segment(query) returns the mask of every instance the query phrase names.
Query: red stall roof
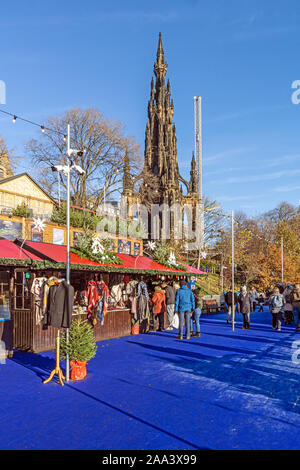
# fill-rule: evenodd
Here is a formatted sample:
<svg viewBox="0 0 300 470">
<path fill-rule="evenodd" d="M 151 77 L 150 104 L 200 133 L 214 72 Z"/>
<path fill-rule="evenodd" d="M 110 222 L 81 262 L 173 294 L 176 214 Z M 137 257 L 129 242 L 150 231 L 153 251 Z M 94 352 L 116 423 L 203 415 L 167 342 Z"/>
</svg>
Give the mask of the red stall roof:
<svg viewBox="0 0 300 470">
<path fill-rule="evenodd" d="M 16 244 L 9 240 L 2 237 L 0 237 L 0 258 L 17 259 L 28 259 L 41 260 L 43 259 L 36 255 L 27 251 L 24 247 L 18 246 Z"/>
<path fill-rule="evenodd" d="M 148 270 L 170 272 L 178 273 L 182 274 L 186 273 L 203 274 L 207 274 L 190 266 L 186 265 L 187 271 L 179 270 L 167 267 L 158 263 L 150 258 L 143 256 L 136 256 L 118 253 L 119 258 L 122 260 L 123 264 L 117 265 L 102 264 L 88 259 L 81 258 L 77 254 L 70 252 L 70 262 L 75 264 L 116 267 L 117 268 L 125 268 L 137 270 Z M 66 262 L 66 246 L 40 242 L 27 241 L 23 242 L 22 240 L 15 240 L 15 243 L 19 244 L 23 244 L 23 246 L 30 254 L 30 256 L 36 256 L 40 259 L 56 262 Z"/>
<path fill-rule="evenodd" d="M 188 265 L 184 263 L 180 263 L 187 268 L 187 272 L 190 273 L 207 275 L 207 273 L 203 271 L 199 270 L 196 268 L 192 266 Z"/>
</svg>

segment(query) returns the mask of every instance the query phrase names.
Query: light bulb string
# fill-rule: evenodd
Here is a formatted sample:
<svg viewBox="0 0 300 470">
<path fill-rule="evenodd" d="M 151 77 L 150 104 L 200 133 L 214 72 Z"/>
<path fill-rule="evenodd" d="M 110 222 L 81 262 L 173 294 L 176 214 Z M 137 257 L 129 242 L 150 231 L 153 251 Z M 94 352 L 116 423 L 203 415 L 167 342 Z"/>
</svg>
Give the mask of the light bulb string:
<svg viewBox="0 0 300 470">
<path fill-rule="evenodd" d="M 55 133 L 59 135 L 63 136 L 64 140 L 66 140 L 66 134 L 63 133 L 52 128 L 46 126 L 42 124 L 39 124 L 26 118 L 20 116 L 14 113 L 13 113 L 0 109 L 0 112 L 13 118 L 13 122 L 15 123 L 17 119 L 40 128 L 42 131 L 43 132 L 46 130 L 50 132 Z"/>
</svg>

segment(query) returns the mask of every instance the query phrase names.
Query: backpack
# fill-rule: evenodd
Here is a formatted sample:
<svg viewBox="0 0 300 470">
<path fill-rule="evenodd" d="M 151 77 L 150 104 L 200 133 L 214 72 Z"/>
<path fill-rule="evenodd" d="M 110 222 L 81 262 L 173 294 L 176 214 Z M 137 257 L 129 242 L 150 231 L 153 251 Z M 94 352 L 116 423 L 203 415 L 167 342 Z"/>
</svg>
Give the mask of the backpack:
<svg viewBox="0 0 300 470">
<path fill-rule="evenodd" d="M 281 308 L 283 306 L 283 302 L 282 297 L 280 294 L 275 294 L 272 299 L 271 302 L 272 307 L 275 308 Z"/>
</svg>

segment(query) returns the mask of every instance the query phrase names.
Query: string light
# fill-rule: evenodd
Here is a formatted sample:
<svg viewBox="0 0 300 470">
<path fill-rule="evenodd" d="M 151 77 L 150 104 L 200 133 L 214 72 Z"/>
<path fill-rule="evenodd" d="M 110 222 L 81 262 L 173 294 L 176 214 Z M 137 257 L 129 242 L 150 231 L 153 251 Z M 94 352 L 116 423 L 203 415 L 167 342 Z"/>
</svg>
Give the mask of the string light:
<svg viewBox="0 0 300 470">
<path fill-rule="evenodd" d="M 62 136 L 65 141 L 67 137 L 65 134 L 57 130 L 40 124 L 30 120 L 4 110 L 0 109 L 0 113 L 7 115 L 12 117 L 12 123 L 15 123 L 17 119 L 35 126 L 39 127 L 43 133 L 44 133 L 46 129 L 49 132 L 51 132 Z"/>
</svg>

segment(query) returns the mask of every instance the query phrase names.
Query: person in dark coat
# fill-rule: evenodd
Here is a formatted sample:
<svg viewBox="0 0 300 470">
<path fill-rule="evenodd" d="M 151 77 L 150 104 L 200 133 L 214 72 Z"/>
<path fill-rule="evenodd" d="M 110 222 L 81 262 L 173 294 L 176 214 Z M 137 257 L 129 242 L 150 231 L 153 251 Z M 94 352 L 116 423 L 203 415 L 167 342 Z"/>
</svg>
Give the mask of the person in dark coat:
<svg viewBox="0 0 300 470">
<path fill-rule="evenodd" d="M 250 314 L 253 310 L 253 304 L 252 299 L 245 286 L 244 286 L 241 291 L 241 292 L 238 297 L 238 312 L 243 314 L 243 329 L 250 329 Z"/>
<path fill-rule="evenodd" d="M 166 308 L 168 320 L 168 325 L 166 329 L 169 330 L 173 330 L 173 325 L 175 309 L 175 296 L 176 292 L 173 286 L 169 283 L 166 282 L 162 284 L 162 288 L 163 288 L 165 292 L 166 302 Z"/>
<path fill-rule="evenodd" d="M 238 294 L 234 293 L 234 306 L 232 309 L 232 288 L 230 288 L 230 289 L 225 295 L 225 300 L 228 307 L 227 319 L 226 320 L 227 324 L 229 323 L 230 315 L 231 317 L 232 313 L 235 313 L 236 306 L 238 299 L 237 295 Z"/>
</svg>

